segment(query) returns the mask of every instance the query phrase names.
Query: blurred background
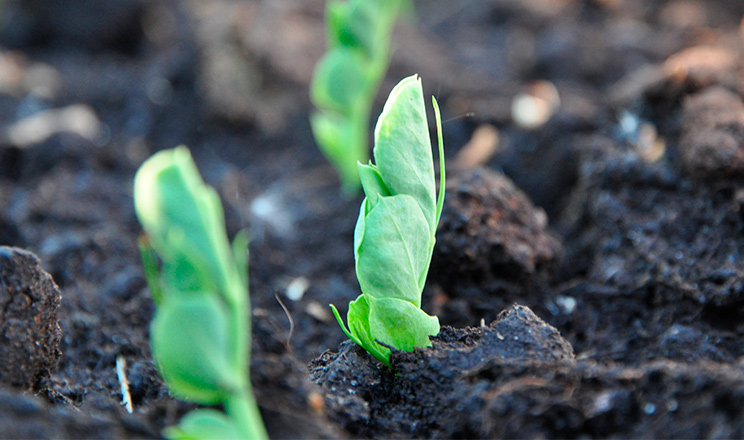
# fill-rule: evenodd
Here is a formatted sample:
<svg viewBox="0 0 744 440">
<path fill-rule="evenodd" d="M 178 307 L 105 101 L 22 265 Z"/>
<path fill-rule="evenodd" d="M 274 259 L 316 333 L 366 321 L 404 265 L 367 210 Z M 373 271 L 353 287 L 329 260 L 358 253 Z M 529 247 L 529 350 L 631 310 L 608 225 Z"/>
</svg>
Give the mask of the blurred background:
<svg viewBox="0 0 744 440">
<path fill-rule="evenodd" d="M 64 293 L 60 317 L 63 358 L 39 391 L 46 400 L 84 410 L 79 416 L 66 415 L 69 426 L 93 410 L 110 418 L 123 417 L 114 362 L 121 355 L 129 361 L 135 408 L 141 408 L 131 435 L 148 436 L 187 408 L 168 399 L 150 357 L 147 326 L 154 309 L 140 267 L 136 241 L 140 231 L 132 209 L 131 182 L 136 168 L 155 151 L 183 144 L 189 146 L 206 181 L 217 189 L 225 206 L 229 236 L 244 227 L 251 231 L 251 282 L 254 319 L 254 371 L 259 371 L 256 388 L 271 434 L 339 435 L 312 409 L 313 389 L 307 381 L 306 362 L 346 339 L 328 312 L 327 303 L 345 304 L 359 294 L 354 272 L 352 237 L 360 200 L 342 197 L 335 172 L 316 148 L 307 118 L 312 108 L 308 94 L 315 64 L 325 51 L 324 0 L 0 0 L 0 244 L 25 247 L 38 255 Z M 544 212 L 544 222 L 565 240 L 571 265 L 564 277 L 587 273 L 584 252 L 595 236 L 572 242 L 582 212 L 572 197 L 595 153 L 609 149 L 629 153 L 651 164 L 677 160 L 682 106 L 685 96 L 716 83 L 744 96 L 742 49 L 744 1 L 721 0 L 417 0 L 412 13 L 400 19 L 393 37 L 393 57 L 372 113 L 376 116 L 394 83 L 416 72 L 422 77 L 426 95 L 435 95 L 443 109 L 446 164 L 455 172 L 483 165 L 503 172 Z M 578 350 L 594 342 L 572 321 L 573 317 L 552 317 Z M 87 436 L 125 436 L 119 423 L 104 422 Z M 445 324 L 476 325 L 483 316 L 453 315 Z M 289 335 L 290 323 L 273 294 L 283 297 L 299 331 Z M 40 418 L 5 412 L 10 424 Z M 550 298 L 530 297 L 546 316 Z M 0 394 L 0 403 L 20 398 L 21 390 Z M 501 308 L 490 308 L 491 320 Z"/>
</svg>

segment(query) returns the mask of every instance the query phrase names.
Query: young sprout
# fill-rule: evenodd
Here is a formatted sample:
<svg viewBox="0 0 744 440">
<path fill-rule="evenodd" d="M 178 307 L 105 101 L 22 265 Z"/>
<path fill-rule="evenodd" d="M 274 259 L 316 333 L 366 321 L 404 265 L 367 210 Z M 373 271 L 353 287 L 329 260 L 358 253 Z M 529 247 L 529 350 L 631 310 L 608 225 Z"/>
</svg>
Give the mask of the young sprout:
<svg viewBox="0 0 744 440">
<path fill-rule="evenodd" d="M 311 124 L 315 138 L 322 152 L 337 169 L 346 194 L 354 194 L 358 191 L 360 183 L 356 165 L 358 161 L 364 163 L 368 161 L 368 127 L 371 108 L 376 93 L 389 63 L 391 33 L 399 11 L 403 6 L 408 4 L 408 0 L 350 0 L 346 1 L 330 0 L 327 5 L 326 16 L 328 51 L 317 65 L 311 85 L 311 98 L 318 110 L 311 115 Z"/>
<path fill-rule="evenodd" d="M 147 236 L 140 241 L 146 276 L 158 308 L 151 326 L 151 343 L 155 360 L 171 392 L 178 397 L 204 405 L 224 405 L 225 413 L 210 409 L 200 409 L 187 414 L 177 427 L 169 427 L 164 433 L 168 438 L 187 439 L 236 438 L 266 439 L 267 435 L 253 394 L 249 377 L 250 341 L 250 318 L 247 273 L 247 236 L 241 233 L 236 236 L 231 246 L 227 240 L 221 203 L 215 191 L 204 184 L 188 150 L 184 147 L 159 152 L 145 162 L 136 174 L 134 184 L 135 212 Z"/>
<path fill-rule="evenodd" d="M 445 176 L 440 116 L 436 100 L 432 99 L 437 124 L 440 162 L 440 193 L 436 197 L 433 161 L 421 81 L 415 74 L 402 80 L 391 92 L 375 128 L 374 164 L 358 165 L 361 183 L 366 196 L 361 206 L 354 236 L 356 271 L 362 294 L 348 306 L 348 330 L 335 307 L 331 306 L 338 322 L 348 337 L 389 367 L 390 348 L 412 352 L 414 347 L 426 347 L 431 345 L 429 336 L 438 334 L 440 326 L 437 317 L 428 315 L 420 309 L 421 297 L 429 267 L 435 242 L 435 234 L 443 206 Z"/>
</svg>

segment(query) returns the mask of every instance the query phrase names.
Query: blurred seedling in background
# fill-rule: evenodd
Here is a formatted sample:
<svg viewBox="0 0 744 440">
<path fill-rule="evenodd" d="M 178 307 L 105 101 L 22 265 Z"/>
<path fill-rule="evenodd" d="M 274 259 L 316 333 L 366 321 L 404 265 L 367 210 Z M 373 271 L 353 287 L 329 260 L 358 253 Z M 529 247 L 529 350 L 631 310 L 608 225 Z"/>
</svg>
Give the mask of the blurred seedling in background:
<svg viewBox="0 0 744 440">
<path fill-rule="evenodd" d="M 408 0 L 350 0 L 346 1 L 330 0 L 326 10 L 327 52 L 321 59 L 316 67 L 311 86 L 311 99 L 318 110 L 311 113 L 311 125 L 315 139 L 320 149 L 338 171 L 344 191 L 351 196 L 358 192 L 360 183 L 356 163 L 368 163 L 368 130 L 370 113 L 375 96 L 389 64 L 391 34 L 398 15 L 401 10 L 410 6 Z"/>
<path fill-rule="evenodd" d="M 146 276 L 158 309 L 151 325 L 151 342 L 154 359 L 171 392 L 179 398 L 204 405 L 223 405 L 225 412 L 209 409 L 197 409 L 186 415 L 177 426 L 167 428 L 164 433 L 169 438 L 186 439 L 239 438 L 266 439 L 267 435 L 251 387 L 249 372 L 250 346 L 250 311 L 247 276 L 248 272 L 247 236 L 241 232 L 235 238 L 231 246 L 227 240 L 222 205 L 216 192 L 204 184 L 187 148 L 181 147 L 159 152 L 145 162 L 136 173 L 134 184 L 134 199 L 136 214 L 146 234 L 140 244 Z"/>
</svg>

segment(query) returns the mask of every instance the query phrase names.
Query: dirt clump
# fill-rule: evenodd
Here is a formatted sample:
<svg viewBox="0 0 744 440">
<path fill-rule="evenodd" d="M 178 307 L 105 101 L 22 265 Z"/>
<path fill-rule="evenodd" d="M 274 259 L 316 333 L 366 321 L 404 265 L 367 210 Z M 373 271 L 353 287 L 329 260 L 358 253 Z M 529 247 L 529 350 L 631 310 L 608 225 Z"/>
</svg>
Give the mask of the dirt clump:
<svg viewBox="0 0 744 440">
<path fill-rule="evenodd" d="M 496 366 L 525 371 L 540 365 L 552 366 L 575 363 L 572 346 L 561 337 L 557 330 L 540 319 L 527 307 L 515 305 L 500 314 L 497 320 L 487 326 L 463 329 L 443 327 L 438 336 L 432 338 L 433 347 L 410 352 L 394 352 L 391 357 L 391 369 L 384 367 L 356 345 L 349 342 L 342 343 L 338 353 L 326 352 L 310 364 L 312 379 L 320 385 L 332 417 L 354 435 L 394 437 L 454 438 L 464 436 L 490 436 L 489 425 L 476 420 L 483 416 L 483 393 L 496 390 L 495 384 L 502 382 L 503 378 L 485 373 Z"/>
<path fill-rule="evenodd" d="M 448 179 L 446 199 L 437 235 L 437 243 L 432 260 L 431 279 L 441 287 L 449 298 L 436 300 L 434 307 L 436 315 L 444 315 L 444 322 L 453 325 L 474 325 L 474 321 L 464 322 L 457 318 L 471 315 L 488 320 L 494 319 L 497 311 L 522 298 L 528 292 L 548 283 L 561 260 L 563 249 L 561 242 L 550 230 L 545 212 L 534 204 L 508 177 L 496 171 L 481 167 L 456 172 Z M 485 298 L 499 299 L 497 305 Z"/>
<path fill-rule="evenodd" d="M 27 388 L 34 388 L 41 378 L 48 376 L 50 370 L 54 368 L 61 353 L 59 348 L 62 332 L 57 318 L 57 314 L 61 299 L 60 293 L 51 276 L 41 268 L 40 262 L 35 255 L 22 249 L 2 246 L 0 252 L 0 357 L 4 363 L 15 367 L 0 369 L 0 383 Z"/>
<path fill-rule="evenodd" d="M 744 370 L 739 366 L 706 361 L 681 362 L 661 359 L 633 366 L 611 363 L 599 363 L 590 358 L 576 359 L 570 344 L 551 326 L 545 323 L 525 306 L 514 306 L 499 315 L 499 319 L 487 327 L 460 329 L 445 327 L 433 340 L 433 347 L 412 352 L 395 352 L 391 357 L 392 370 L 383 367 L 352 342 L 342 342 L 338 353 L 326 352 L 310 364 L 312 378 L 320 385 L 330 416 L 356 436 L 396 438 L 510 438 L 641 437 L 645 435 L 695 438 L 726 437 L 738 438 L 744 434 Z M 687 338 L 691 333 L 678 327 L 665 336 L 666 340 Z"/>
<path fill-rule="evenodd" d="M 702 45 L 685 49 L 669 57 L 662 66 L 667 79 L 682 86 L 701 88 L 735 79 L 732 74 L 738 62 L 737 54 L 724 47 Z"/>
<path fill-rule="evenodd" d="M 688 172 L 703 177 L 718 177 L 736 175 L 742 175 L 744 171 L 744 103 L 738 95 L 720 86 L 714 86 L 706 89 L 685 99 L 682 110 L 683 126 L 680 142 L 681 157 Z"/>
</svg>

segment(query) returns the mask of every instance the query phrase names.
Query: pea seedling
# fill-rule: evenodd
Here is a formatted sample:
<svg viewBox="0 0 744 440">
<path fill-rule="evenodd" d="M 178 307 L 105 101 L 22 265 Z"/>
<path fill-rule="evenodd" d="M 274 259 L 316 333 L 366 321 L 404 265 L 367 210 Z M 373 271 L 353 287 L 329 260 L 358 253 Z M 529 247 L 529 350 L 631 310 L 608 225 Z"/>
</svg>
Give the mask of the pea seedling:
<svg viewBox="0 0 744 440">
<path fill-rule="evenodd" d="M 375 127 L 374 164 L 358 164 L 361 183 L 366 196 L 361 206 L 354 236 L 356 271 L 362 292 L 358 298 L 349 304 L 347 329 L 336 308 L 330 305 L 339 324 L 348 337 L 389 367 L 390 347 L 411 352 L 414 347 L 431 346 L 429 336 L 438 334 L 440 328 L 438 318 L 427 314 L 420 308 L 421 298 L 435 243 L 435 234 L 443 207 L 445 174 L 440 112 L 436 100 L 432 99 L 437 125 L 440 162 L 440 193 L 436 196 L 433 161 L 421 81 L 415 74 L 404 79 L 392 90 Z"/>
<path fill-rule="evenodd" d="M 230 246 L 226 236 L 222 206 L 215 191 L 204 184 L 188 150 L 184 147 L 158 152 L 143 164 L 136 174 L 134 184 L 135 212 L 147 236 L 140 243 L 146 276 L 158 308 L 151 326 L 151 343 L 155 360 L 171 392 L 178 397 L 205 405 L 223 404 L 225 413 L 210 409 L 198 409 L 186 415 L 177 427 L 170 427 L 163 433 L 170 438 L 206 439 L 215 438 L 239 438 L 266 439 L 267 435 L 253 393 L 249 378 L 250 340 L 250 318 L 247 273 L 247 236 L 240 232 Z"/>
<path fill-rule="evenodd" d="M 357 161 L 364 163 L 369 160 L 367 138 L 370 112 L 376 92 L 388 66 L 392 29 L 399 11 L 408 0 L 352 0 L 344 1 L 332 0 L 327 3 L 326 23 L 328 51 L 317 65 L 311 85 L 311 98 L 318 110 L 311 115 L 311 124 L 315 138 L 322 152 L 336 168 L 341 178 L 342 186 L 347 194 L 353 194 L 358 191 L 360 183 L 356 165 Z"/>
</svg>

